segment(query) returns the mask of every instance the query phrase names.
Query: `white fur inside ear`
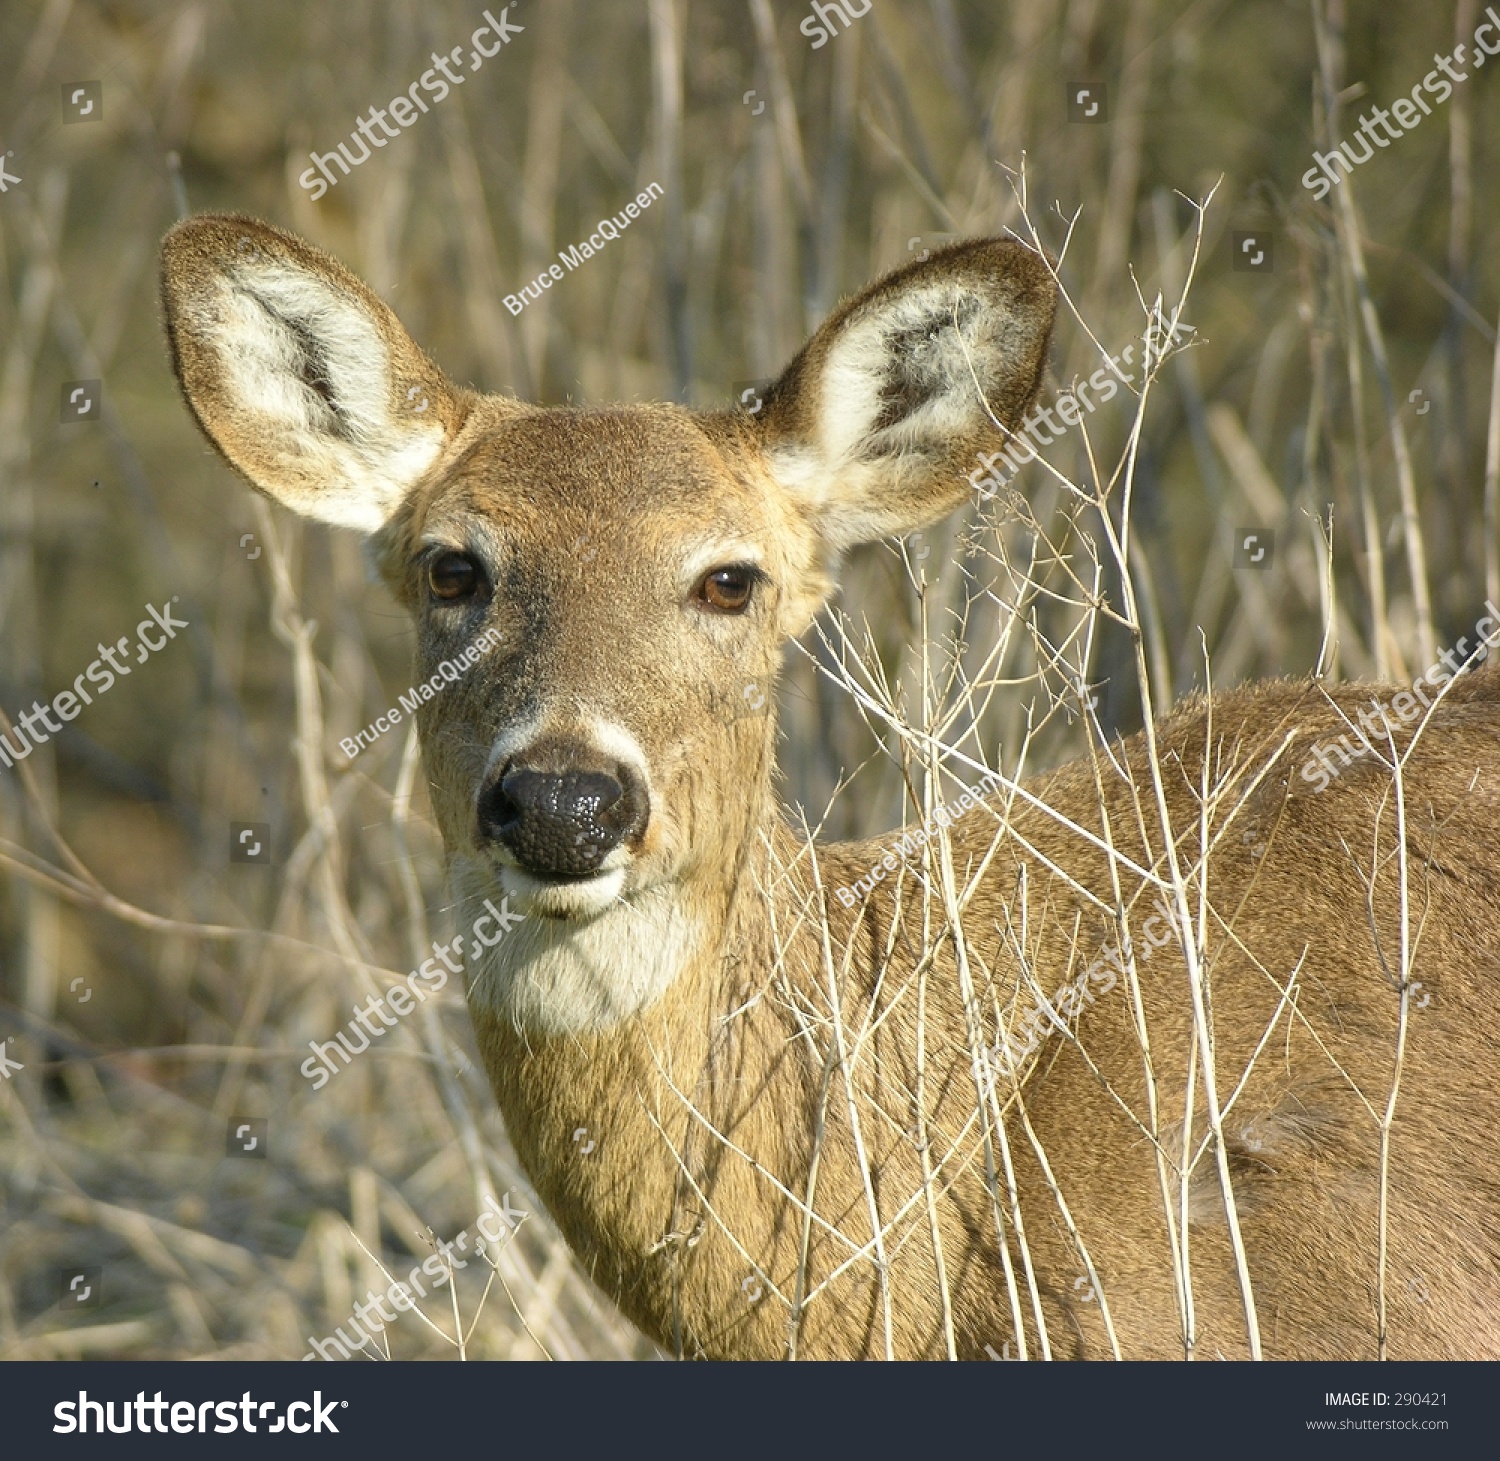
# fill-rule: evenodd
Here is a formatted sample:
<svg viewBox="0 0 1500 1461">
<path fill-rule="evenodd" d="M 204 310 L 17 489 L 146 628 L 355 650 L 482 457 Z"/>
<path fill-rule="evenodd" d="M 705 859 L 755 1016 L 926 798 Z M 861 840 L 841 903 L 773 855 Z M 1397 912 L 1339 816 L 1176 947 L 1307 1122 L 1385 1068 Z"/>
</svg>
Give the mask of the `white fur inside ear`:
<svg viewBox="0 0 1500 1461">
<path fill-rule="evenodd" d="M 774 479 L 798 501 L 815 510 L 822 509 L 836 502 L 847 504 L 858 499 L 861 493 L 875 484 L 883 473 L 871 464 L 848 460 L 830 463 L 823 450 L 792 446 L 779 446 L 769 453 L 769 466 Z"/>
<path fill-rule="evenodd" d="M 309 272 L 278 263 L 241 266 L 223 279 L 212 339 L 222 362 L 228 396 L 265 434 L 264 447 L 293 466 L 299 477 L 319 479 L 322 488 L 307 508 L 326 521 L 371 532 L 381 527 L 442 448 L 442 428 L 393 413 L 390 353 L 370 315 L 358 303 L 333 290 Z"/>
<path fill-rule="evenodd" d="M 829 353 L 819 385 L 818 446 L 827 466 L 858 456 L 899 454 L 923 449 L 957 433 L 972 432 L 986 409 L 983 396 L 996 352 L 990 336 L 998 331 L 1000 313 L 972 288 L 949 281 L 909 290 L 892 299 L 882 300 L 848 322 Z"/>
</svg>

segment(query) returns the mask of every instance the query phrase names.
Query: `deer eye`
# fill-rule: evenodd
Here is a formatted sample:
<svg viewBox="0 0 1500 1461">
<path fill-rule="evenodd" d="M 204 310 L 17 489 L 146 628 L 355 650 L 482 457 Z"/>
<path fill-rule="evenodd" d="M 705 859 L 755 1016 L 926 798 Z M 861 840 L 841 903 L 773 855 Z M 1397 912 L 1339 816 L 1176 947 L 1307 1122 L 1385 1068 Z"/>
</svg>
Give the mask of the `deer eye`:
<svg viewBox="0 0 1500 1461">
<path fill-rule="evenodd" d="M 734 565 L 715 569 L 708 573 L 699 584 L 695 596 L 698 601 L 715 612 L 730 614 L 742 614 L 748 607 L 755 584 L 760 575 L 753 567 Z"/>
<path fill-rule="evenodd" d="M 448 602 L 472 596 L 479 589 L 480 573 L 478 567 L 468 555 L 454 551 L 445 551 L 436 556 L 428 565 L 428 586 L 434 597 Z"/>
</svg>

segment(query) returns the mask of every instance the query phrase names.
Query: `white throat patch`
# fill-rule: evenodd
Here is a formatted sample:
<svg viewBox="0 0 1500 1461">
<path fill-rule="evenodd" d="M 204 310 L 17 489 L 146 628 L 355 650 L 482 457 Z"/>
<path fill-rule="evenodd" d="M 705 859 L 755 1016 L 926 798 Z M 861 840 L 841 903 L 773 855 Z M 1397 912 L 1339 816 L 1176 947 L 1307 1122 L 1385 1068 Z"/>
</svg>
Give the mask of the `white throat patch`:
<svg viewBox="0 0 1500 1461">
<path fill-rule="evenodd" d="M 633 894 L 629 902 L 617 901 L 596 917 L 575 922 L 532 914 L 512 926 L 492 949 L 465 967 L 469 999 L 511 1023 L 517 1030 L 543 1036 L 574 1035 L 606 1031 L 653 1005 L 681 973 L 701 942 L 701 928 L 683 912 L 675 889 L 664 887 Z M 497 901 L 502 890 L 489 863 L 465 856 L 454 859 L 451 876 L 460 911 L 481 907 L 485 898 Z"/>
</svg>

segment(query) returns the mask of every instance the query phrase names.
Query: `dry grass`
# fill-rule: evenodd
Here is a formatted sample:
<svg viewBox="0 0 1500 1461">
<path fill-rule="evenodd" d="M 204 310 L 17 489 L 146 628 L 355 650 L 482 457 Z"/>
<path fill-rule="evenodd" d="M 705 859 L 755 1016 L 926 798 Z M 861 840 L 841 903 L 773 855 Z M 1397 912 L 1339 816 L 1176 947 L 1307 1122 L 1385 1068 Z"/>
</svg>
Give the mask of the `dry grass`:
<svg viewBox="0 0 1500 1461">
<path fill-rule="evenodd" d="M 1012 778 L 1144 724 L 1190 687 L 1280 672 L 1412 676 L 1500 594 L 1500 350 L 1487 166 L 1496 103 L 1481 72 L 1437 115 L 1315 207 L 1297 179 L 1364 106 L 1407 90 L 1475 22 L 1475 10 L 1344 15 L 1341 3 L 883 4 L 817 52 L 766 3 L 527 6 L 525 36 L 317 205 L 295 183 L 309 147 L 324 151 L 478 22 L 464 6 L 87 5 L 48 0 L 0 16 L 0 139 L 21 182 L 0 201 L 0 709 L 11 715 L 64 686 L 152 603 L 177 595 L 191 630 L 0 783 L 0 1035 L 27 1069 L 0 1085 L 0 1357 L 296 1356 L 350 1317 L 352 1302 L 474 1222 L 486 1198 L 510 1191 L 534 1214 L 497 1256 L 390 1331 L 395 1356 L 510 1358 L 647 1357 L 651 1348 L 608 1309 L 524 1191 L 454 992 L 317 1093 L 296 1072 L 308 1046 L 448 929 L 438 845 L 413 740 L 392 734 L 350 764 L 338 746 L 407 688 L 408 632 L 346 538 L 273 515 L 205 453 L 170 383 L 154 312 L 154 247 L 184 209 L 241 208 L 298 228 L 364 273 L 454 377 L 548 401 L 673 397 L 709 404 L 778 369 L 839 293 L 909 256 L 912 240 L 1013 229 L 1057 255 L 1068 302 L 1053 357 L 1061 388 L 1168 317 L 1197 334 L 1023 473 L 1017 493 L 852 563 L 841 608 L 788 657 L 782 707 L 787 793 L 829 837 L 871 834 L 995 761 Z M 667 198 L 600 257 L 514 320 L 502 298 L 653 179 Z M 995 1079 L 975 1087 L 1000 1232 L 1017 1220 Z M 58 1269 L 102 1265 L 104 1306 L 72 1315 L 57 1308 Z M 1108 80 L 1110 124 L 1067 122 L 1064 80 Z M 103 421 L 57 425 L 62 381 L 103 379 Z M 274 868 L 229 864 L 230 822 L 270 823 Z M 104 121 L 61 126 L 61 83 L 103 78 Z M 1273 275 L 1231 270 L 1233 230 L 1275 231 Z M 269 1119 L 270 1161 L 225 1158 L 230 1117 Z M 1208 916 L 1189 868 L 1169 867 L 1161 883 L 1187 928 Z M 966 890 L 939 848 L 932 886 L 960 943 Z M 1232 547 L 1246 528 L 1277 534 L 1269 570 L 1232 569 Z M 1160 1168 L 1167 1211 L 1185 1214 L 1190 1118 L 1178 1169 Z M 838 1032 L 852 1070 L 864 1032 L 852 1014 Z M 1023 1260 L 1012 1307 L 1041 1314 Z M 1214 788 L 1224 819 L 1248 791 Z"/>
</svg>

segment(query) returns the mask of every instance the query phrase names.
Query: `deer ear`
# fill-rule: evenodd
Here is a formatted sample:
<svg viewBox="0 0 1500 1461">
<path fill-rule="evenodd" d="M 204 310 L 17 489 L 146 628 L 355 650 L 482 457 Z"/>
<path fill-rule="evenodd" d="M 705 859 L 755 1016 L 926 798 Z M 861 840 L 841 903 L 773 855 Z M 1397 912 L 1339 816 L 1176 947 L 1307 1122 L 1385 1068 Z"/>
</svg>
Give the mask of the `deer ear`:
<svg viewBox="0 0 1500 1461">
<path fill-rule="evenodd" d="M 389 307 L 338 261 L 291 234 L 238 215 L 204 215 L 184 221 L 167 234 L 162 251 L 163 303 L 174 368 L 189 408 L 210 440 L 253 485 L 295 511 L 326 522 L 373 532 L 384 524 L 439 455 L 464 415 L 464 400 L 409 337 Z"/>
<path fill-rule="evenodd" d="M 1056 305 L 1056 287 L 1048 265 L 1039 253 L 1012 239 L 962 242 L 888 275 L 842 305 L 818 330 L 767 396 L 761 415 L 764 446 L 776 480 L 811 509 L 832 551 L 910 530 L 945 516 L 965 499 L 977 452 L 998 450 L 1007 438 L 994 422 L 1016 429 L 1041 383 Z"/>
</svg>

